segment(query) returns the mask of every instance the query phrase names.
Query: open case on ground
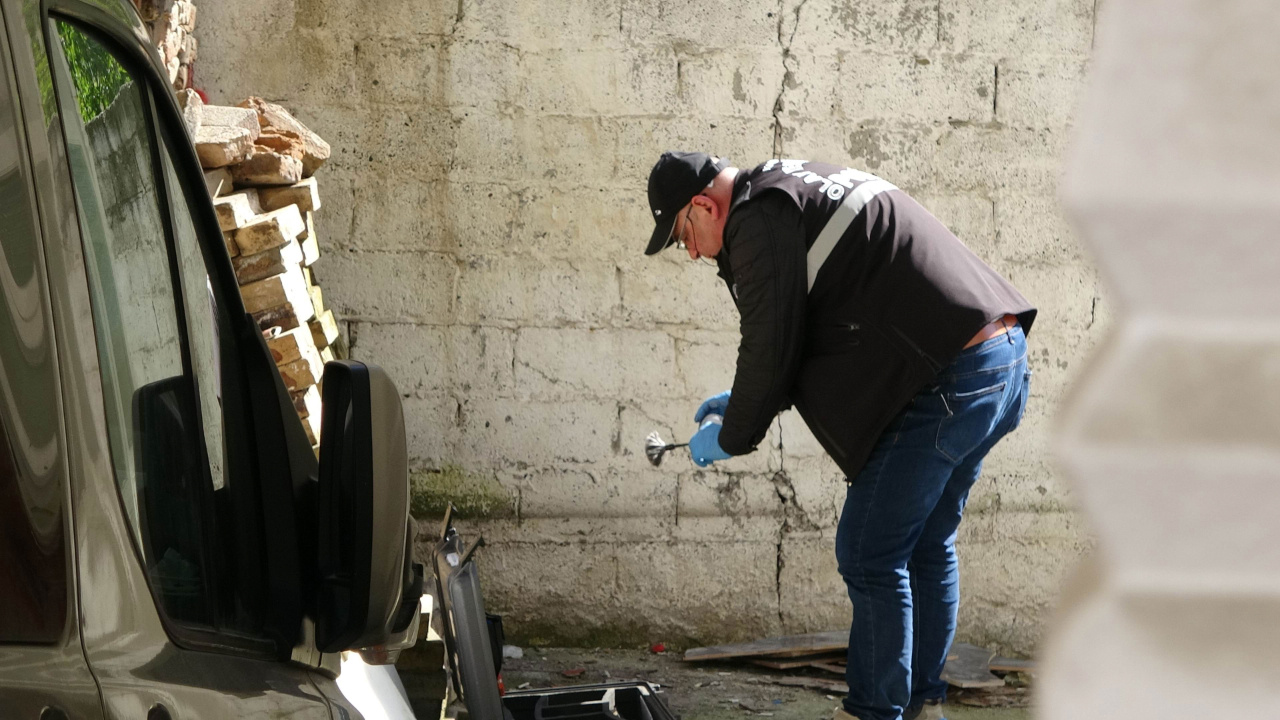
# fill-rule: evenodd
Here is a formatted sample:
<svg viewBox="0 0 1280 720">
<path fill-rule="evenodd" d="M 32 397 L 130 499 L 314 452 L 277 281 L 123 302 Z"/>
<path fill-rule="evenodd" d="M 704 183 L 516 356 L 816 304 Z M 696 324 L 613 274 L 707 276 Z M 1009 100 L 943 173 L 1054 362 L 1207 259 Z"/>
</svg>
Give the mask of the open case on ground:
<svg viewBox="0 0 1280 720">
<path fill-rule="evenodd" d="M 451 507 L 445 517 L 433 555 L 433 564 L 447 657 L 454 691 L 466 706 L 471 720 L 676 720 L 654 686 L 644 681 L 630 681 L 549 689 L 519 690 L 501 694 L 498 681 L 502 642 L 500 621 L 486 614 L 474 554 L 484 543 L 480 538 L 467 547 L 452 524 Z"/>
</svg>

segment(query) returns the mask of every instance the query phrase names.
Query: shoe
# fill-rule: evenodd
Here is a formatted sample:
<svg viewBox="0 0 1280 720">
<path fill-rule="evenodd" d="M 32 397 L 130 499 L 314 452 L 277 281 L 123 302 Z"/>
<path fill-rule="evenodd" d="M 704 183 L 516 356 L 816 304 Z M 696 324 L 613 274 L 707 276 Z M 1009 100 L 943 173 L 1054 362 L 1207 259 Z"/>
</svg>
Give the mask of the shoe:
<svg viewBox="0 0 1280 720">
<path fill-rule="evenodd" d="M 938 700 L 934 699 L 910 704 L 903 712 L 903 720 L 946 720 L 942 708 L 942 702 Z"/>
<path fill-rule="evenodd" d="M 834 711 L 832 720 L 861 720 L 856 716 L 852 715 L 841 706 L 838 706 Z"/>
</svg>

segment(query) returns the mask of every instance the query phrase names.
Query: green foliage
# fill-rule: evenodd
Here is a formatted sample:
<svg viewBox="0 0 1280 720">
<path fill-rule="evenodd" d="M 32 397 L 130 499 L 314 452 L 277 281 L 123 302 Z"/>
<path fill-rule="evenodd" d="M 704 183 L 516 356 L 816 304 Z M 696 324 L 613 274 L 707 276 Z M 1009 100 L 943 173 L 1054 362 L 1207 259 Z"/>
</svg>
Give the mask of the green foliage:
<svg viewBox="0 0 1280 720">
<path fill-rule="evenodd" d="M 56 101 L 53 91 L 52 76 L 41 30 L 40 0 L 25 0 L 23 7 L 23 17 L 25 28 L 31 41 L 31 47 L 35 49 L 32 54 L 36 70 L 37 86 L 40 93 L 43 117 L 46 122 L 51 122 L 56 112 Z"/>
<path fill-rule="evenodd" d="M 131 81 L 129 74 L 103 46 L 72 25 L 58 20 L 57 27 L 76 89 L 76 99 L 82 120 L 86 123 L 104 112 L 116 98 L 123 87 Z"/>
</svg>

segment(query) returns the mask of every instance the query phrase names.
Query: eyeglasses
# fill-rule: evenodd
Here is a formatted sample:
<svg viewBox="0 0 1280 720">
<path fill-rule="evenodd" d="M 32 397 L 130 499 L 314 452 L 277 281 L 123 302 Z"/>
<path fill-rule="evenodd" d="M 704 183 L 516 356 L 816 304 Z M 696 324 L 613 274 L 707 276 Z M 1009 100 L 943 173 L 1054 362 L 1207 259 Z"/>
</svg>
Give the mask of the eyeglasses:
<svg viewBox="0 0 1280 720">
<path fill-rule="evenodd" d="M 691 228 L 690 216 L 694 205 L 691 203 L 685 217 L 683 225 L 681 226 L 679 234 L 675 236 L 674 245 L 682 251 L 687 249 L 687 244 L 685 237 Z M 673 234 L 676 228 L 673 225 Z"/>
</svg>

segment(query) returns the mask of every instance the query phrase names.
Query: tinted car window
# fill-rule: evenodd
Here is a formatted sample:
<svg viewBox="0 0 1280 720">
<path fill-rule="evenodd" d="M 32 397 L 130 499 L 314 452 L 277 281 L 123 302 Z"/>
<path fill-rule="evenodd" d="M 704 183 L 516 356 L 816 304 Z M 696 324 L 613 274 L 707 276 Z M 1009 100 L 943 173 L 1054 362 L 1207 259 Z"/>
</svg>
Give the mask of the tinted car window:
<svg viewBox="0 0 1280 720">
<path fill-rule="evenodd" d="M 63 20 L 54 22 L 66 62 L 65 75 L 55 69 L 61 91 L 72 93 L 77 113 L 64 116 L 88 272 L 115 478 L 157 599 L 169 618 L 202 625 L 214 625 L 210 524 L 205 515 L 213 505 L 200 399 L 183 336 L 183 309 L 175 285 L 175 255 L 170 249 L 148 99 L 142 84 L 95 38 Z"/>
<path fill-rule="evenodd" d="M 64 496 L 57 413 L 58 403 L 46 293 L 43 284 L 32 194 L 7 68 L 0 68 L 0 183 L 0 319 L 0 519 L 0 642 L 57 642 L 63 631 L 67 615 L 67 555 L 63 509 Z"/>
<path fill-rule="evenodd" d="M 217 319 L 218 311 L 209 275 L 185 199 L 168 153 L 162 155 L 166 178 L 172 191 L 170 195 L 180 278 L 183 294 L 192 368 L 196 378 L 211 480 L 216 491 L 226 486 L 222 405 L 221 394 L 220 342 Z"/>
</svg>

